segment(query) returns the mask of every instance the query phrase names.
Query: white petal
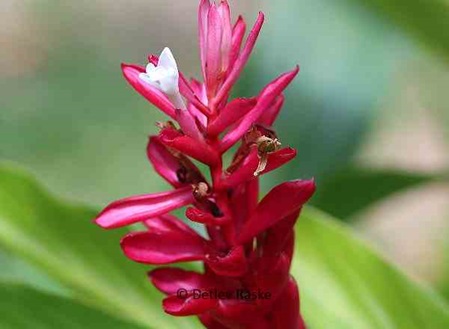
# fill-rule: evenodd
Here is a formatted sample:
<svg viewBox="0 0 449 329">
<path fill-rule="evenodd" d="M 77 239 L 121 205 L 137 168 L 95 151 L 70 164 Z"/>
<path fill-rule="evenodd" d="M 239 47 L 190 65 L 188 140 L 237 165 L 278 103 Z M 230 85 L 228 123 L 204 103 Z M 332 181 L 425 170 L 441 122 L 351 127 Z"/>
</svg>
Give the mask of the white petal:
<svg viewBox="0 0 449 329">
<path fill-rule="evenodd" d="M 178 71 L 177 64 L 175 59 L 171 51 L 167 46 L 161 53 L 159 58 L 158 67 L 162 67 L 166 69 L 174 69 L 177 73 Z"/>
<path fill-rule="evenodd" d="M 169 96 L 173 96 L 180 97 L 179 92 L 179 74 L 176 62 L 169 48 L 165 48 L 162 52 L 159 59 L 158 65 L 156 66 L 150 63 L 146 66 L 146 73 L 140 74 L 140 78 L 144 81 L 155 87 L 163 92 Z"/>
<path fill-rule="evenodd" d="M 161 89 L 164 92 L 170 95 L 178 93 L 179 88 L 178 87 L 178 79 L 175 78 L 177 77 L 173 77 L 167 76 L 166 78 L 162 79 L 159 80 Z"/>
<path fill-rule="evenodd" d="M 149 72 L 147 73 L 150 78 L 154 81 L 162 80 L 166 79 L 169 75 L 168 71 L 165 68 L 157 66 L 159 67 L 155 68 L 152 72 Z"/>
<path fill-rule="evenodd" d="M 156 66 L 152 63 L 148 63 L 146 67 L 146 71 L 149 75 L 150 74 L 156 69 Z"/>
<path fill-rule="evenodd" d="M 150 84 L 152 84 L 152 82 L 149 76 L 145 73 L 140 73 L 139 76 L 140 79 Z"/>
</svg>

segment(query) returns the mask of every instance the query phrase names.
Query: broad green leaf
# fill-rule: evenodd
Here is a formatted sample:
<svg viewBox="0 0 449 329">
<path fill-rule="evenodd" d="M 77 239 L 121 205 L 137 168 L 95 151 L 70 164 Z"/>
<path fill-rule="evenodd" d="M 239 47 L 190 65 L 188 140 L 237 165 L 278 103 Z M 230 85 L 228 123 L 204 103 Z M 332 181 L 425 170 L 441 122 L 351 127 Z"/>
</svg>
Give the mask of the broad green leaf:
<svg viewBox="0 0 449 329">
<path fill-rule="evenodd" d="M 449 308 L 439 296 L 414 282 L 352 234 L 350 230 L 323 213 L 311 208 L 305 208 L 297 228 L 296 256 L 292 268 L 292 273 L 299 281 L 303 314 L 310 327 L 314 329 L 419 329 L 438 329 L 449 328 Z"/>
<path fill-rule="evenodd" d="M 312 204 L 338 218 L 345 220 L 349 220 L 351 216 L 377 201 L 387 197 L 396 192 L 424 183 L 432 181 L 437 178 L 429 175 L 403 172 L 368 169 L 350 167 L 338 172 L 319 181 L 316 195 L 312 198 Z"/>
<path fill-rule="evenodd" d="M 67 329 L 83 329 L 87 328 L 104 329 L 137 329 L 142 328 L 107 315 L 103 312 L 90 308 L 65 298 L 41 292 L 25 286 L 19 285 L 7 285 L 1 282 L 0 287 L 0 328 L 5 329 L 52 329 L 56 328 Z"/>
<path fill-rule="evenodd" d="M 121 317 L 150 326 L 161 328 L 195 328 L 195 320 L 184 318 L 180 319 L 166 315 L 161 309 L 161 296 L 146 280 L 145 267 L 128 261 L 121 252 L 119 245 L 120 238 L 126 233 L 122 230 L 104 231 L 91 222 L 97 212 L 78 205 L 63 203 L 48 195 L 32 178 L 21 171 L 0 165 L 0 242 L 4 247 L 34 264 L 69 289 L 75 297 L 82 301 Z"/>
<path fill-rule="evenodd" d="M 101 232 L 87 220 L 94 213 L 85 209 L 60 203 L 47 195 L 31 178 L 16 170 L 0 168 L 0 240 L 7 247 L 38 265 L 67 286 L 84 301 L 110 312 L 114 311 L 117 317 L 130 319 L 151 326 L 166 328 L 193 328 L 195 323 L 185 319 L 165 318 L 160 308 L 160 296 L 154 293 L 143 277 L 144 266 L 125 261 L 116 243 L 123 232 Z M 413 282 L 356 238 L 352 236 L 350 231 L 317 210 L 306 207 L 297 229 L 296 255 L 291 272 L 300 282 L 303 312 L 311 328 L 356 329 L 382 329 L 444 328 L 449 327 L 449 314 L 447 305 L 436 295 Z"/>
<path fill-rule="evenodd" d="M 44 291 L 66 296 L 70 295 L 69 292 L 60 285 L 36 268 L 19 258 L 9 254 L 4 251 L 0 250 L 0 282 L 9 282 L 19 284 L 24 284 L 42 291 Z"/>
<path fill-rule="evenodd" d="M 445 252 L 442 258 L 443 266 L 442 274 L 439 279 L 437 283 L 437 288 L 438 290 L 446 299 L 449 303 L 449 241 L 446 240 L 444 243 L 446 244 L 443 247 Z M 446 235 L 449 233 L 449 230 L 447 230 Z"/>
</svg>

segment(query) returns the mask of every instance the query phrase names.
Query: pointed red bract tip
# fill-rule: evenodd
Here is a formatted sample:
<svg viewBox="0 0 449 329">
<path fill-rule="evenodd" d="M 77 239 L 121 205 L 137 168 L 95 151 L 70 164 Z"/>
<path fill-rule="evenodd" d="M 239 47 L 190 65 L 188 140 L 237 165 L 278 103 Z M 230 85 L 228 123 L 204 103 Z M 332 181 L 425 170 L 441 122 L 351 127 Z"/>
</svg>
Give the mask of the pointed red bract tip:
<svg viewBox="0 0 449 329">
<path fill-rule="evenodd" d="M 149 218 L 158 216 L 192 203 L 194 200 L 191 187 L 187 186 L 172 191 L 159 193 L 136 196 L 123 199 L 114 202 L 107 206 L 95 219 L 95 223 L 100 226 L 107 229 L 121 227 L 143 221 Z"/>
<path fill-rule="evenodd" d="M 216 222 L 216 218 L 210 213 L 196 208 L 188 207 L 185 214 L 187 218 L 194 222 L 205 224 L 213 224 Z"/>
<path fill-rule="evenodd" d="M 204 260 L 206 252 L 206 241 L 199 236 L 194 237 L 179 232 L 174 231 L 170 232 L 159 233 L 151 232 L 134 232 L 129 234 L 122 239 L 121 244 L 122 249 L 125 255 L 132 260 L 142 263 L 156 265 L 162 265 L 180 262 Z"/>
<path fill-rule="evenodd" d="M 253 124 L 257 122 L 261 115 L 272 105 L 276 98 L 282 94 L 282 93 L 294 79 L 299 72 L 299 65 L 294 70 L 284 73 L 270 83 L 263 89 L 258 97 L 257 105 L 247 114 L 243 118 L 236 127 L 227 133 L 223 138 L 221 142 L 220 150 L 223 154 L 243 137 L 248 131 Z"/>
<path fill-rule="evenodd" d="M 311 180 L 299 180 L 287 182 L 279 185 L 272 189 L 262 200 L 257 207 L 253 215 L 248 220 L 242 229 L 237 239 L 239 244 L 247 242 L 271 226 L 283 219 L 291 213 L 300 208 L 311 198 L 315 190 L 315 184 L 313 179 Z"/>
<path fill-rule="evenodd" d="M 121 66 L 122 72 L 125 78 L 132 87 L 140 94 L 144 97 L 151 103 L 169 116 L 175 119 L 175 108 L 172 103 L 164 93 L 139 78 L 140 73 L 146 72 L 144 68 L 136 65 L 126 64 L 122 63 Z"/>
<path fill-rule="evenodd" d="M 168 295 L 172 295 L 176 294 L 179 289 L 191 290 L 196 289 L 203 289 L 212 285 L 213 283 L 209 278 L 202 274 L 192 271 L 188 271 L 183 269 L 168 267 L 161 267 L 153 270 L 148 273 L 148 277 L 155 287 L 162 292 Z"/>
<path fill-rule="evenodd" d="M 224 276 L 233 277 L 237 277 L 241 276 L 247 272 L 248 268 L 248 264 L 243 247 L 239 246 L 231 249 L 227 254 L 223 256 L 219 255 L 214 255 L 208 254 L 206 257 L 206 262 L 208 265 L 216 274 Z"/>
<path fill-rule="evenodd" d="M 263 25 L 265 18 L 264 14 L 260 11 L 253 28 L 249 34 L 245 44 L 242 50 L 236 60 L 233 67 L 225 81 L 223 85 L 215 97 L 213 101 L 216 105 L 217 104 L 221 103 L 228 94 L 239 78 L 242 71 L 247 63 L 256 43 Z"/>
<path fill-rule="evenodd" d="M 180 132 L 174 129 L 170 128 L 166 128 L 160 131 L 159 137 L 161 142 L 167 146 L 195 159 L 205 164 L 212 165 L 216 165 L 220 160 L 219 156 L 216 150 L 206 143 L 202 141 L 196 140 L 190 136 L 184 135 Z"/>
<path fill-rule="evenodd" d="M 180 296 L 175 295 L 167 297 L 163 301 L 163 307 L 165 312 L 171 315 L 178 316 L 185 316 L 201 314 L 210 310 L 216 308 L 218 301 L 215 299 L 203 298 L 199 298 L 195 297 L 193 292 L 186 292 L 188 296 L 184 298 Z"/>
</svg>

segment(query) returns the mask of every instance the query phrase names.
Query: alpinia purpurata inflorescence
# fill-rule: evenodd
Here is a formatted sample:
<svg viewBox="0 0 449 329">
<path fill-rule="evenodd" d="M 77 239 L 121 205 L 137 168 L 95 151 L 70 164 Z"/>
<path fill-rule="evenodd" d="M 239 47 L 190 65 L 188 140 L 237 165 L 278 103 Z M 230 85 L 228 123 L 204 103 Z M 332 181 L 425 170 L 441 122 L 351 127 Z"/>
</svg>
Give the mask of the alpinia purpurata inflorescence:
<svg viewBox="0 0 449 329">
<path fill-rule="evenodd" d="M 299 67 L 281 75 L 270 83 L 255 98 L 240 98 L 229 100 L 231 90 L 238 79 L 254 47 L 264 20 L 264 15 L 260 13 L 254 26 L 245 39 L 246 25 L 241 16 L 233 26 L 227 0 L 213 2 L 202 0 L 199 7 L 199 36 L 203 81 L 189 80 L 179 71 L 174 57 L 167 47 L 158 58 L 152 54 L 146 67 L 122 64 L 123 75 L 134 89 L 170 117 L 170 121 L 158 124 L 160 131 L 158 135 L 150 137 L 146 153 L 154 169 L 174 188 L 167 192 L 130 197 L 112 203 L 97 216 L 96 223 L 104 228 L 115 228 L 141 222 L 147 227 L 145 231 L 129 233 L 120 243 L 126 256 L 135 261 L 153 265 L 163 265 L 197 260 L 203 264 L 202 273 L 173 267 L 159 267 L 149 273 L 151 282 L 167 296 L 163 301 L 163 308 L 167 313 L 178 316 L 197 315 L 205 327 L 216 329 L 270 328 L 285 329 L 306 328 L 300 313 L 298 287 L 289 273 L 294 243 L 294 227 L 302 207 L 313 194 L 315 187 L 313 180 L 296 180 L 283 183 L 275 187 L 259 202 L 259 176 L 280 167 L 296 156 L 295 149 L 281 147 L 272 126 L 284 102 L 283 92 L 299 71 Z M 169 213 L 185 206 L 188 220 L 203 224 L 207 232 L 207 239 L 201 236 L 182 221 Z M 223 154 L 240 141 L 239 146 L 230 165 L 224 169 Z M 206 164 L 210 169 L 211 182 L 207 180 L 191 159 Z M 199 298 L 200 291 L 206 294 Z"/>
</svg>

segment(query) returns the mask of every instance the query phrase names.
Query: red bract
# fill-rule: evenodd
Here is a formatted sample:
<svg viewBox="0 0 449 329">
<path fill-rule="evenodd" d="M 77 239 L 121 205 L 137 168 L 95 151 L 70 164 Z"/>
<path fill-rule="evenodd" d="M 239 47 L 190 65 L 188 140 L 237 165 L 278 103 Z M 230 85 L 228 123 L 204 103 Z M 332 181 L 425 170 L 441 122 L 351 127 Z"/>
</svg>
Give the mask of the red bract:
<svg viewBox="0 0 449 329">
<path fill-rule="evenodd" d="M 296 329 L 306 328 L 300 312 L 299 293 L 295 280 L 289 274 L 294 246 L 294 226 L 303 206 L 315 192 L 314 180 L 298 180 L 282 183 L 274 188 L 259 202 L 259 176 L 283 166 L 296 156 L 296 151 L 289 147 L 282 148 L 272 126 L 284 103 L 283 92 L 299 72 L 299 67 L 281 75 L 270 83 L 255 98 L 240 98 L 229 100 L 230 91 L 238 79 L 254 47 L 264 21 L 264 15 L 260 13 L 245 42 L 246 23 L 241 16 L 232 26 L 229 5 L 226 0 L 201 0 L 199 8 L 199 34 L 203 81 L 189 80 L 179 71 L 170 49 L 166 48 L 159 57 L 150 54 L 147 68 L 134 65 L 122 65 L 123 74 L 132 87 L 175 122 L 158 123 L 160 130 L 159 135 L 150 137 L 147 149 L 147 155 L 154 169 L 173 187 L 172 191 L 131 197 L 110 203 L 96 218 L 96 223 L 103 228 L 114 228 L 137 223 L 143 224 L 147 230 L 129 233 L 120 241 L 123 251 L 127 257 L 137 262 L 154 265 L 161 265 L 192 261 L 201 262 L 203 271 L 189 271 L 173 267 L 159 267 L 149 273 L 150 281 L 167 296 L 162 303 L 167 313 L 177 316 L 197 315 L 206 328 L 217 329 Z M 199 234 L 184 221 L 168 213 L 187 206 L 186 219 L 204 226 L 206 237 Z M 240 141 L 229 167 L 224 168 L 223 154 Z M 209 167 L 211 178 L 209 182 L 194 162 L 200 162 Z"/>
</svg>

